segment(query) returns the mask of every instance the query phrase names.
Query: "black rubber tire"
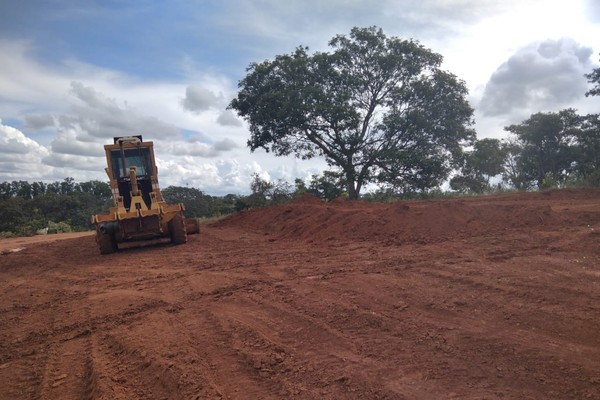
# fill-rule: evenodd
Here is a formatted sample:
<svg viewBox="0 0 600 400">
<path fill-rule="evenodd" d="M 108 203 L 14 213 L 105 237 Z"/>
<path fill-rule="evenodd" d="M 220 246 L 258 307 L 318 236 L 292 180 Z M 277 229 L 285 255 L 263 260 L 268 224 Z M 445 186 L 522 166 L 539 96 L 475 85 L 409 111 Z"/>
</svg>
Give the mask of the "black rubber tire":
<svg viewBox="0 0 600 400">
<path fill-rule="evenodd" d="M 169 223 L 169 231 L 172 244 L 183 244 L 187 242 L 187 235 L 186 231 L 185 220 L 182 214 L 178 212 Z"/>
<path fill-rule="evenodd" d="M 118 248 L 114 235 L 98 232 L 96 234 L 96 241 L 98 245 L 101 254 L 110 254 L 116 252 Z"/>
</svg>

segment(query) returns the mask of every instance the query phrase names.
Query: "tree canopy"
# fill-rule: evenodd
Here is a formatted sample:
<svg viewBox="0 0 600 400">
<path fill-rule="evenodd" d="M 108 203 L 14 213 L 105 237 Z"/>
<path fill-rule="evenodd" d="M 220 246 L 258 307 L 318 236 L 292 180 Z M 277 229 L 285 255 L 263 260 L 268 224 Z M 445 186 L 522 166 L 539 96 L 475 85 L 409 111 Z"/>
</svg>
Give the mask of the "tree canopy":
<svg viewBox="0 0 600 400">
<path fill-rule="evenodd" d="M 462 175 L 457 175 L 450 180 L 450 187 L 454 190 L 461 192 L 468 192 L 481 193 L 490 190 L 490 179 L 495 176 L 500 174 L 504 171 L 507 154 L 499 139 L 485 138 L 475 142 L 472 151 L 465 153 L 462 169 Z"/>
<path fill-rule="evenodd" d="M 519 169 L 522 171 L 524 179 L 529 182 L 535 182 L 540 189 L 547 185 L 564 184 L 577 160 L 574 154 L 576 132 L 581 131 L 582 118 L 572 109 L 567 109 L 556 113 L 537 113 L 532 115 L 520 124 L 516 124 L 505 127 L 505 130 L 514 134 L 520 147 Z"/>
<path fill-rule="evenodd" d="M 588 80 L 588 82 L 594 84 L 595 86 L 587 92 L 586 91 L 586 96 L 596 96 L 600 95 L 600 68 L 595 68 L 597 69 L 593 69 L 591 73 L 587 74 L 585 74 L 585 76 Z"/>
<path fill-rule="evenodd" d="M 376 182 L 395 187 L 409 186 L 422 190 L 437 186 L 444 180 L 460 158 L 463 147 L 474 141 L 475 133 L 471 128 L 473 111 L 466 99 L 467 91 L 465 83 L 449 72 L 439 69 L 443 58 L 415 41 L 386 36 L 380 28 L 352 28 L 349 36 L 337 35 L 329 43 L 332 51 L 309 54 L 307 47 L 299 47 L 291 54 L 278 55 L 274 59 L 250 64 L 247 75 L 239 84 L 239 92 L 229 106 L 248 122 L 251 135 L 248 144 L 252 151 L 261 148 L 280 156 L 293 154 L 304 159 L 323 155 L 329 165 L 338 168 L 345 178 L 349 198 L 356 199 L 365 183 Z"/>
<path fill-rule="evenodd" d="M 0 183 L 0 237 L 3 232 L 11 232 L 21 235 L 29 235 L 40 229 L 59 224 L 64 227 L 63 231 L 72 229 L 79 230 L 90 228 L 90 216 L 106 208 L 112 203 L 110 186 L 106 182 L 94 181 L 76 183 L 73 178 L 68 177 L 63 180 L 50 183 L 20 181 L 4 182 Z"/>
</svg>

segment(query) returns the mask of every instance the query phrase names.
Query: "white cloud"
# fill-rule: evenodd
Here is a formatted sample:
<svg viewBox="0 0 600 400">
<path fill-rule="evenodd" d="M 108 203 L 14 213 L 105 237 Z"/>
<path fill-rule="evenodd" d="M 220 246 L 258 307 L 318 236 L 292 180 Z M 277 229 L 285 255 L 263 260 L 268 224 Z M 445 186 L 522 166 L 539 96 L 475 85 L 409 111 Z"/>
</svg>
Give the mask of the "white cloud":
<svg viewBox="0 0 600 400">
<path fill-rule="evenodd" d="M 59 74 L 52 71 L 36 62 L 32 62 L 31 55 L 36 49 L 31 42 L 22 40 L 12 41 L 0 38 L 0 52 L 3 56 L 0 65 L 0 104 L 14 104 L 16 109 L 32 104 L 46 108 L 53 105 L 53 100 L 57 99 L 55 94 L 64 90 L 64 78 Z M 3 107 L 3 112 L 7 111 Z"/>
<path fill-rule="evenodd" d="M 245 135 L 244 131 L 227 129 L 215 121 L 222 111 L 214 108 L 199 115 L 187 113 L 180 107 L 178 97 L 186 85 L 145 82 L 137 82 L 121 74 L 112 74 L 100 69 L 95 71 L 92 66 L 71 62 L 70 64 L 89 71 L 89 77 L 84 81 L 68 81 L 69 74 L 51 73 L 63 85 L 47 103 L 52 104 L 61 102 L 62 106 L 57 108 L 30 104 L 27 108 L 43 112 L 25 113 L 16 110 L 12 117 L 21 116 L 25 129 L 38 132 L 37 136 L 49 137 L 47 149 L 12 127 L 2 124 L 2 140 L 0 148 L 10 150 L 4 153 L 0 149 L 0 181 L 14 179 L 39 179 L 47 181 L 61 180 L 69 175 L 80 181 L 92 179 L 106 180 L 103 145 L 112 142 L 112 137 L 142 133 L 146 140 L 154 140 L 158 159 L 162 164 L 160 177 L 162 186 L 175 185 L 193 185 L 202 189 L 225 194 L 227 190 L 236 193 L 249 191 L 244 178 L 235 176 L 233 171 L 228 171 L 226 177 L 219 176 L 222 153 L 239 148 L 240 137 Z M 211 93 L 228 93 L 232 91 L 228 81 L 211 73 L 204 78 L 196 77 Z M 197 132 L 187 140 L 182 137 L 182 131 Z M 37 65 L 36 60 L 23 58 L 24 64 Z M 38 67 L 38 72 L 41 76 L 48 74 L 48 70 Z M 250 158 L 247 151 L 239 159 Z M 20 157 L 17 153 L 27 154 L 27 158 Z M 31 94 L 24 94 L 23 98 L 28 99 Z M 20 140 L 13 144 L 16 136 Z M 23 165 L 15 163 L 24 160 Z M 36 68 L 23 68 L 28 71 Z"/>
<path fill-rule="evenodd" d="M 578 44 L 569 38 L 559 40 L 550 40 L 530 45 L 518 51 L 499 67 L 486 86 L 479 106 L 484 115 L 495 116 L 511 114 L 517 114 L 523 117 L 536 111 L 553 110 L 569 107 L 574 101 L 584 98 L 587 86 L 586 80 L 583 75 L 592 69 L 591 55 L 592 49 Z"/>
<path fill-rule="evenodd" d="M 103 138 L 149 132 L 155 137 L 174 137 L 180 133 L 180 129 L 155 117 L 144 115 L 137 110 L 125 104 L 118 104 L 116 100 L 107 98 L 90 86 L 85 86 L 79 82 L 73 82 L 71 86 L 73 95 L 82 102 L 72 107 L 76 118 L 77 124 L 81 130 L 92 137 Z"/>
<path fill-rule="evenodd" d="M 220 151 L 227 151 L 232 150 L 238 148 L 238 145 L 232 140 L 228 138 L 225 138 L 225 139 L 215 142 L 214 147 L 215 150 Z"/>
<path fill-rule="evenodd" d="M 27 137 L 20 131 L 10 126 L 4 125 L 0 119 L 0 140 L 3 160 L 16 160 L 30 161 L 34 160 L 36 155 L 46 155 L 48 150 L 33 140 Z M 30 159 L 23 159 L 23 157 L 27 157 L 29 156 L 34 157 Z"/>
<path fill-rule="evenodd" d="M 50 152 L 47 156 L 42 159 L 43 164 L 54 168 L 52 175 L 45 178 L 52 180 L 61 180 L 67 177 L 72 177 L 77 181 L 82 181 L 94 179 L 108 180 L 104 171 L 106 164 L 105 157 L 92 157 L 77 155 L 65 154 L 54 152 Z"/>
<path fill-rule="evenodd" d="M 29 115 L 25 116 L 24 120 L 24 124 L 25 128 L 31 130 L 35 131 L 40 130 L 47 128 L 53 127 L 55 123 L 54 118 L 51 114 L 39 114 L 35 115 Z"/>
<path fill-rule="evenodd" d="M 224 111 L 220 113 L 217 119 L 217 123 L 218 123 L 223 126 L 227 126 L 240 127 L 243 125 L 242 123 L 234 113 L 229 110 L 224 110 Z"/>
<path fill-rule="evenodd" d="M 157 166 L 159 170 L 159 179 L 163 187 L 166 185 L 187 186 L 199 188 L 207 193 L 224 195 L 228 193 L 240 193 L 249 191 L 249 187 L 245 187 L 244 182 L 250 178 L 244 175 L 244 168 L 240 167 L 239 163 L 234 160 L 218 160 L 214 162 L 206 162 L 190 156 L 182 156 L 176 159 L 169 160 L 157 158 Z"/>
<path fill-rule="evenodd" d="M 0 177 L 4 180 L 17 180 L 40 179 L 45 176 L 45 169 L 41 164 L 41 160 L 49 154 L 48 150 L 33 140 L 24 135 L 21 131 L 10 126 L 4 125 L 0 119 Z"/>
<path fill-rule="evenodd" d="M 223 95 L 216 95 L 210 90 L 201 86 L 194 85 L 186 88 L 186 95 L 182 102 L 183 108 L 197 114 L 210 109 L 219 107 L 223 101 Z"/>
<path fill-rule="evenodd" d="M 83 139 L 82 134 L 78 133 L 77 129 L 63 129 L 61 128 L 55 136 L 50 145 L 50 149 L 53 153 L 58 154 L 75 156 L 96 157 L 104 157 L 103 142 L 99 140 L 91 141 L 87 138 Z"/>
</svg>

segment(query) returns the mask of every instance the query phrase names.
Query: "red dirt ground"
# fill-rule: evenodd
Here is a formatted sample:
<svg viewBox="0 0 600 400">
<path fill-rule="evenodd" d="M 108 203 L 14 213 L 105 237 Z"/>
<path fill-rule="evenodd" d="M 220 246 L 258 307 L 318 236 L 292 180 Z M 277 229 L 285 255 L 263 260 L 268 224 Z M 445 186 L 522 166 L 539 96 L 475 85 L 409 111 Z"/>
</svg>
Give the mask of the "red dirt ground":
<svg viewBox="0 0 600 400">
<path fill-rule="evenodd" d="M 540 193 L 516 194 L 437 201 L 417 201 L 382 204 L 336 201 L 327 204 L 306 196 L 292 204 L 247 211 L 205 227 L 185 245 L 157 244 L 100 257 L 92 235 L 45 242 L 0 240 L 0 399 L 587 399 L 600 399 L 600 190 L 565 190 Z"/>
</svg>

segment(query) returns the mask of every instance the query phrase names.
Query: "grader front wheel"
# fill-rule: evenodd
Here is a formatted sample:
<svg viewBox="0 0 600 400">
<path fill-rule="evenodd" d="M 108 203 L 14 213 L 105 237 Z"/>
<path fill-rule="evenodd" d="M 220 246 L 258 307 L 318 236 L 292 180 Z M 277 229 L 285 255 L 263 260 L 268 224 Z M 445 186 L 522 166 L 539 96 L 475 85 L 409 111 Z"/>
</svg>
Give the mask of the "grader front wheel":
<svg viewBox="0 0 600 400">
<path fill-rule="evenodd" d="M 169 223 L 169 231 L 172 244 L 182 244 L 187 242 L 187 237 L 185 221 L 183 215 L 180 213 L 175 215 Z"/>
</svg>

